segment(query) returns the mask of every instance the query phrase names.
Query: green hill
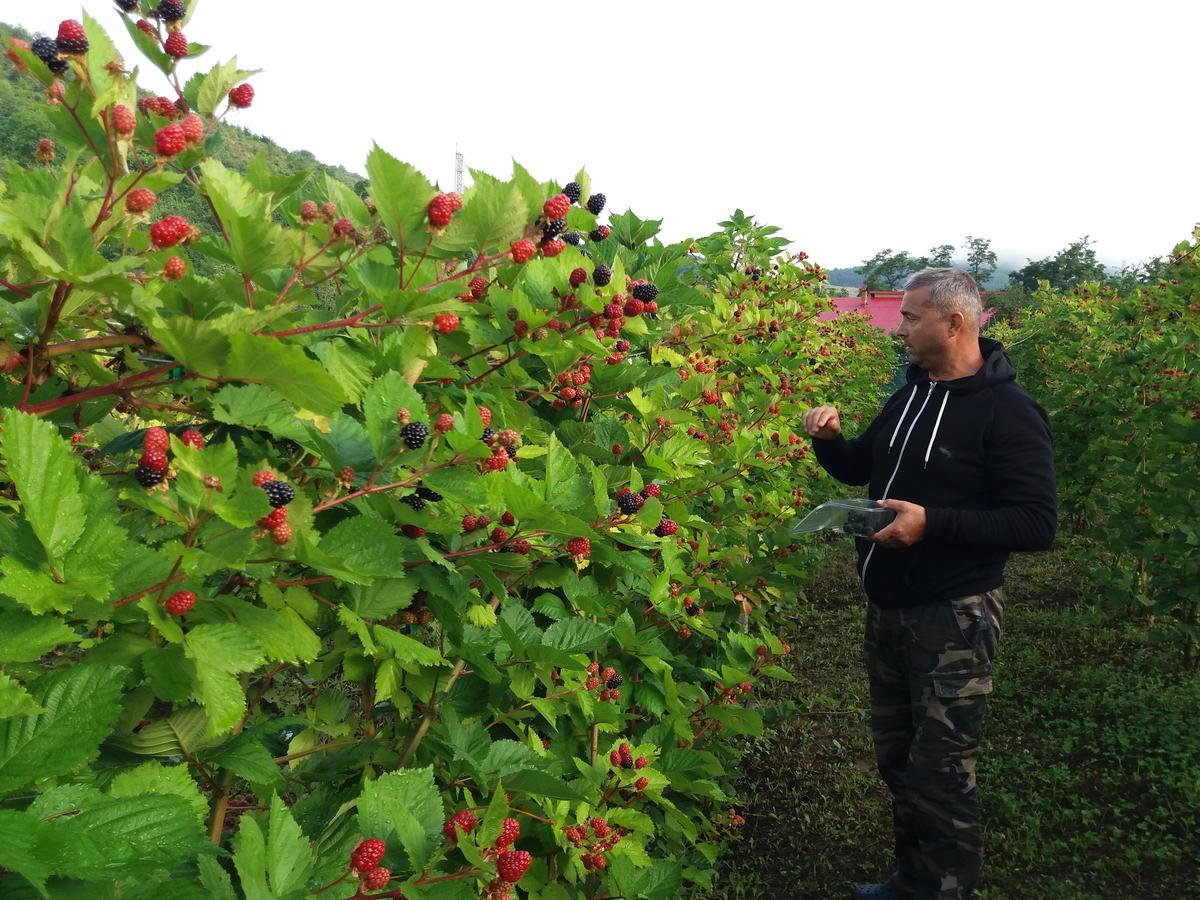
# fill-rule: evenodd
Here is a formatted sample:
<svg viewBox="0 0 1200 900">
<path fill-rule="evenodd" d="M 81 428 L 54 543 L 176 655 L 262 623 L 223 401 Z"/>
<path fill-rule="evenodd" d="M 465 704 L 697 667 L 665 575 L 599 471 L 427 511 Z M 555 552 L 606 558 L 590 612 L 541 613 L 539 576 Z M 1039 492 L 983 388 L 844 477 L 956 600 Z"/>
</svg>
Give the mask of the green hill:
<svg viewBox="0 0 1200 900">
<path fill-rule="evenodd" d="M 38 140 L 48 135 L 49 129 L 45 118 L 46 96 L 33 79 L 19 73 L 7 60 L 0 60 L 0 170 L 10 161 L 26 166 L 31 162 Z M 307 150 L 289 151 L 265 137 L 236 126 L 220 124 L 215 155 L 224 165 L 242 172 L 259 153 L 263 154 L 271 172 L 289 174 L 307 170 L 326 173 L 361 193 L 365 188 L 364 177 L 339 166 L 324 165 Z M 208 209 L 193 191 L 173 188 L 162 192 L 159 209 L 163 214 L 176 213 L 184 216 L 207 230 L 216 226 Z M 34 36 L 20 27 L 0 22 L 0 44 L 6 45 L 13 36 L 32 42 Z"/>
</svg>

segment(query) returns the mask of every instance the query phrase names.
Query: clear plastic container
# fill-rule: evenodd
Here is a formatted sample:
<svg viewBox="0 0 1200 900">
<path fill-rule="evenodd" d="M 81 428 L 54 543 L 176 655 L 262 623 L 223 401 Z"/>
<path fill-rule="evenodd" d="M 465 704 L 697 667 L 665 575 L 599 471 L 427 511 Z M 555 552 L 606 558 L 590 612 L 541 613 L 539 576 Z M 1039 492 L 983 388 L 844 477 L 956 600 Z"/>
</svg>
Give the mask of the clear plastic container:
<svg viewBox="0 0 1200 900">
<path fill-rule="evenodd" d="M 873 499 L 838 499 L 821 504 L 791 528 L 791 535 L 801 535 L 827 529 L 860 537 L 869 537 L 892 522 L 896 515 L 894 510 L 880 507 Z"/>
</svg>

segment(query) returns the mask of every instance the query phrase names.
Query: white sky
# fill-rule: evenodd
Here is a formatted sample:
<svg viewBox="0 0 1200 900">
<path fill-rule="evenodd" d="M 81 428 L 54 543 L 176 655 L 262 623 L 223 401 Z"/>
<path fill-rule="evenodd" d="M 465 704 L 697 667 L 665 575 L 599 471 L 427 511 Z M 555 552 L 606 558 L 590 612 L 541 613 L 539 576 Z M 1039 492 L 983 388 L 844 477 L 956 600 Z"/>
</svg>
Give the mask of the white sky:
<svg viewBox="0 0 1200 900">
<path fill-rule="evenodd" d="M 361 172 L 373 139 L 450 189 L 456 143 L 470 165 L 504 176 L 515 157 L 540 178 L 567 180 L 584 164 L 611 209 L 663 220 L 666 240 L 705 234 L 737 206 L 777 226 L 824 266 L 851 265 L 885 247 L 921 253 L 937 243 L 962 243 L 965 234 L 990 237 L 1000 255 L 1045 256 L 1085 233 L 1095 238 L 1100 258 L 1113 264 L 1165 253 L 1200 221 L 1200 181 L 1195 175 L 1200 119 L 1196 114 L 1195 41 L 1200 32 L 1200 4 L 1193 0 L 948 2 L 662 2 L 543 3 L 194 0 L 201 3 L 187 36 L 214 48 L 192 66 L 206 68 L 235 53 L 245 68 L 259 68 L 254 107 L 231 118 L 281 144 Z M 53 34 L 60 19 L 79 15 L 80 0 L 2 1 L 0 18 Z M 135 58 L 109 2 L 83 4 Z M 143 86 L 162 88 L 157 73 L 142 76 Z"/>
</svg>

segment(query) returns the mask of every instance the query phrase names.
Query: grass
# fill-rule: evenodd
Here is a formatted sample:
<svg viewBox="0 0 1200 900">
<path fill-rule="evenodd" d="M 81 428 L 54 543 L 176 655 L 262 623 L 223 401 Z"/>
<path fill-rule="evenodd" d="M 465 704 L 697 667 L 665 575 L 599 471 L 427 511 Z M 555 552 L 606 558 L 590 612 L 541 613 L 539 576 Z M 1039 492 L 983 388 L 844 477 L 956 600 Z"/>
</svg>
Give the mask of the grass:
<svg viewBox="0 0 1200 900">
<path fill-rule="evenodd" d="M 1005 623 L 985 725 L 979 781 L 986 835 L 981 900 L 1200 897 L 1200 676 L 1183 673 L 1169 650 L 1149 642 L 1145 626 L 1107 622 L 1089 606 L 1086 581 L 1069 547 L 1047 554 L 1015 556 L 1009 566 Z M 867 689 L 860 651 L 865 603 L 848 552 L 829 566 L 787 618 L 783 636 L 794 648 L 789 667 L 798 680 L 757 699 L 768 722 L 766 735 L 746 748 L 739 788 L 746 825 L 725 850 L 721 878 L 710 898 L 846 898 L 853 882 L 877 880 L 890 867 L 890 798 L 876 774 L 866 714 Z"/>
</svg>

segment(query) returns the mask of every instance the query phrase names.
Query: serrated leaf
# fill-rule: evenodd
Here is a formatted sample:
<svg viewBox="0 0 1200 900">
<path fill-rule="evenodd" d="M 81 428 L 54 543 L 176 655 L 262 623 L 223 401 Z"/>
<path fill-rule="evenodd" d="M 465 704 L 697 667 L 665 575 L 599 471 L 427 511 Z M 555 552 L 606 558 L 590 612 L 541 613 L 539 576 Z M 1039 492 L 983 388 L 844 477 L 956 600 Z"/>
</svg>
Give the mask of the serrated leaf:
<svg viewBox="0 0 1200 900">
<path fill-rule="evenodd" d="M 419 171 L 375 145 L 367 158 L 366 168 L 371 184 L 371 196 L 375 202 L 381 219 L 388 227 L 401 252 L 406 254 L 423 245 L 429 236 L 424 232 L 428 205 L 436 193 L 435 189 Z"/>
<path fill-rule="evenodd" d="M 299 442 L 304 441 L 307 436 L 307 429 L 295 416 L 295 407 L 281 395 L 266 385 L 253 384 L 241 386 L 226 385 L 212 397 L 213 418 L 218 421 L 254 429 L 266 430 L 279 437 Z"/>
<path fill-rule="evenodd" d="M 37 616 L 20 609 L 2 609 L 0 613 L 0 663 L 33 662 L 60 644 L 78 642 L 78 636 L 57 616 L 49 615 Z"/>
<path fill-rule="evenodd" d="M 612 628 L 586 618 L 576 617 L 555 622 L 546 629 L 543 639 L 544 644 L 569 653 L 589 652 L 606 646 L 612 633 Z"/>
<path fill-rule="evenodd" d="M 74 545 L 85 527 L 84 505 L 79 486 L 79 468 L 67 444 L 58 434 L 55 425 L 36 416 L 10 409 L 3 411 L 3 432 L 0 441 L 8 475 L 19 495 L 23 513 L 51 560 L 57 560 Z"/>
<path fill-rule="evenodd" d="M 266 840 L 255 818 L 246 814 L 239 819 L 239 829 L 233 840 L 234 856 L 234 864 L 239 876 L 240 887 L 247 900 L 277 900 L 267 885 Z"/>
<path fill-rule="evenodd" d="M 394 835 L 407 853 L 412 871 L 420 871 L 442 841 L 443 807 L 434 781 L 432 766 L 421 769 L 407 769 L 386 774 L 365 784 L 358 802 L 359 823 L 362 834 L 383 838 Z"/>
<path fill-rule="evenodd" d="M 324 414 L 336 413 L 347 401 L 345 393 L 319 362 L 308 356 L 301 347 L 284 343 L 279 339 L 247 334 L 229 335 L 229 356 L 222 362 L 221 375 L 265 384 L 301 408 Z"/>
<path fill-rule="evenodd" d="M 399 426 L 397 422 L 397 411 L 403 407 L 410 412 L 412 421 L 427 421 L 425 405 L 421 397 L 413 387 L 407 383 L 399 372 L 390 371 L 378 379 L 367 389 L 363 403 L 367 431 L 377 458 L 381 460 L 386 459 L 399 444 Z"/>
<path fill-rule="evenodd" d="M 0 796 L 40 779 L 65 774 L 94 755 L 120 713 L 121 687 L 127 670 L 121 667 L 92 665 L 72 667 L 47 674 L 29 686 L 29 693 L 42 709 L 41 713 L 0 721 Z"/>
<path fill-rule="evenodd" d="M 16 873 L 27 879 L 43 897 L 48 896 L 45 889 L 45 879 L 53 872 L 47 858 L 47 845 L 53 838 L 53 831 L 48 824 L 27 813 L 0 809 L 0 867 Z"/>
<path fill-rule="evenodd" d="M 302 891 L 315 862 L 312 847 L 279 795 L 274 794 L 271 801 L 269 833 L 266 851 L 267 870 L 271 886 L 276 896 L 283 897 Z"/>
<path fill-rule="evenodd" d="M 416 671 L 413 666 L 443 666 L 449 664 L 439 650 L 421 643 L 414 639 L 378 624 L 372 630 L 376 642 L 390 653 L 402 666 L 410 671 Z"/>
<path fill-rule="evenodd" d="M 0 720 L 20 716 L 31 716 L 43 712 L 42 708 L 22 685 L 4 672 L 0 672 Z"/>
<path fill-rule="evenodd" d="M 165 766 L 157 761 L 149 761 L 129 771 L 118 774 L 113 780 L 108 791 L 110 796 L 116 798 L 134 797 L 146 794 L 161 794 L 178 796 L 187 801 L 200 822 L 204 822 L 208 809 L 208 804 L 191 775 L 187 766 Z"/>
<path fill-rule="evenodd" d="M 56 826 L 67 839 L 69 850 L 56 860 L 56 871 L 71 877 L 89 880 L 115 878 L 149 869 L 170 869 L 202 852 L 215 852 L 190 804 L 181 797 L 163 794 L 148 794 L 125 798 L 109 798 L 97 803 L 85 805 L 79 814 L 54 820 Z"/>
</svg>

